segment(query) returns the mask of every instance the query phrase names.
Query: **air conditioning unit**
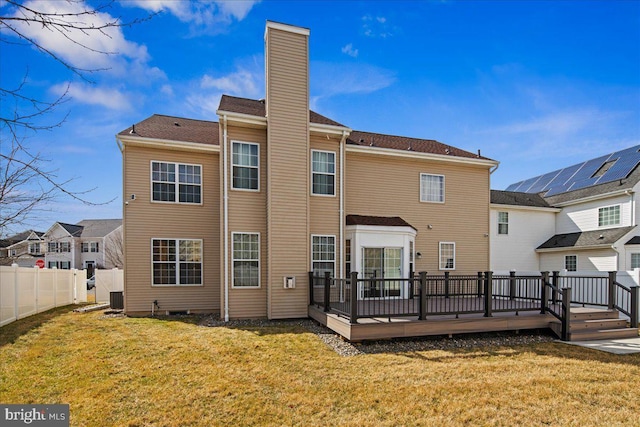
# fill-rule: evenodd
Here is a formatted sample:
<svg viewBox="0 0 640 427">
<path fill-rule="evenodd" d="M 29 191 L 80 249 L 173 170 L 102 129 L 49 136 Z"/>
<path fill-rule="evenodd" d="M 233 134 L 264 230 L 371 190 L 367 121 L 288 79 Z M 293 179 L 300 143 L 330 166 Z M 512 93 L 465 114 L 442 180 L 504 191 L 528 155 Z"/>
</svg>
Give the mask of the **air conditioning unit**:
<svg viewBox="0 0 640 427">
<path fill-rule="evenodd" d="M 285 276 L 283 279 L 285 289 L 290 289 L 295 288 L 295 277 L 293 276 Z"/>
</svg>

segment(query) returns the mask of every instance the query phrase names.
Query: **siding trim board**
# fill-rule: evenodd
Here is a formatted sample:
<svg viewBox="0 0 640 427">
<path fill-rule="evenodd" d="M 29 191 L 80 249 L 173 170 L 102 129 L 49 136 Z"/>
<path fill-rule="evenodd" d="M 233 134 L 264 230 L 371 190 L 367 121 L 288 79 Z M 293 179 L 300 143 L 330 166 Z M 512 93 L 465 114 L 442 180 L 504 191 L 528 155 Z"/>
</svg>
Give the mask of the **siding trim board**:
<svg viewBox="0 0 640 427">
<path fill-rule="evenodd" d="M 220 148 L 219 145 L 215 145 L 171 140 L 149 138 L 143 137 L 123 136 L 121 135 L 116 138 L 124 147 L 129 146 L 137 146 L 155 148 L 161 148 L 174 150 L 178 150 L 202 152 L 219 152 Z"/>
<path fill-rule="evenodd" d="M 418 159 L 430 160 L 440 162 L 445 162 L 458 163 L 489 167 L 497 166 L 500 163 L 494 160 L 476 159 L 435 154 L 411 151 L 401 151 L 396 149 L 382 148 L 373 146 L 359 146 L 347 144 L 345 150 L 348 152 L 378 155 L 383 155 L 397 157 L 404 157 Z"/>
</svg>

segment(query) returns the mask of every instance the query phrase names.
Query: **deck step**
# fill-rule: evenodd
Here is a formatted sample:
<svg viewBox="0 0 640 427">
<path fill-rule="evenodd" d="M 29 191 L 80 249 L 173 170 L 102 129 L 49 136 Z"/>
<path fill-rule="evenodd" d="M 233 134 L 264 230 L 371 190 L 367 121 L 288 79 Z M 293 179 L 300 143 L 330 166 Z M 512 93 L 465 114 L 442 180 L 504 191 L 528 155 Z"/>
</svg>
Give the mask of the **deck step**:
<svg viewBox="0 0 640 427">
<path fill-rule="evenodd" d="M 612 319 L 619 319 L 619 314 L 618 310 L 608 309 L 598 309 L 578 307 L 571 307 L 571 311 L 570 316 L 571 321 L 580 320 Z"/>
<path fill-rule="evenodd" d="M 624 319 L 614 318 L 606 318 L 602 319 L 574 320 L 570 321 L 570 331 L 573 333 L 579 332 L 585 330 L 590 330 L 619 329 L 626 328 L 628 322 Z"/>
<path fill-rule="evenodd" d="M 570 335 L 570 341 L 582 341 L 603 340 L 610 339 L 633 338 L 638 338 L 638 328 L 621 328 L 619 329 L 602 329 L 588 330 L 577 332 L 572 332 Z"/>
</svg>

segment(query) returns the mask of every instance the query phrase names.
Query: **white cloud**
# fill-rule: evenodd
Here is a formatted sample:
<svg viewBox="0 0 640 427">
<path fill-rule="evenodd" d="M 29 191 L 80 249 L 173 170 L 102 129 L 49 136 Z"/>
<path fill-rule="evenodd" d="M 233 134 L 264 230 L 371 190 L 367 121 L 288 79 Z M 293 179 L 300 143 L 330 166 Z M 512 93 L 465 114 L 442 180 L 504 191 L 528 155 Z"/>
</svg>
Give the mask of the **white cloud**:
<svg viewBox="0 0 640 427">
<path fill-rule="evenodd" d="M 354 49 L 352 43 L 350 43 L 346 45 L 341 49 L 342 53 L 344 53 L 352 57 L 356 58 L 358 55 L 358 49 Z"/>
<path fill-rule="evenodd" d="M 132 109 L 131 101 L 125 94 L 116 89 L 110 89 L 92 86 L 88 84 L 72 83 L 74 84 L 62 83 L 52 87 L 50 91 L 57 96 L 63 95 L 68 86 L 68 95 L 76 102 L 83 104 L 101 106 L 112 110 L 125 111 Z"/>
<path fill-rule="evenodd" d="M 129 6 L 136 6 L 152 12 L 168 12 L 175 16 L 181 21 L 190 24 L 193 30 L 206 31 L 204 32 L 215 33 L 224 31 L 228 25 L 234 21 L 239 21 L 243 20 L 258 1 L 240 0 L 231 1 L 227 0 L 209 1 L 205 0 L 189 1 L 165 0 L 131 0 L 120 2 L 124 5 Z"/>
<path fill-rule="evenodd" d="M 365 36 L 369 37 L 380 38 L 385 38 L 393 36 L 392 29 L 388 24 L 386 17 L 380 16 L 375 16 L 368 14 L 361 18 L 363 23 L 362 29 Z"/>
</svg>

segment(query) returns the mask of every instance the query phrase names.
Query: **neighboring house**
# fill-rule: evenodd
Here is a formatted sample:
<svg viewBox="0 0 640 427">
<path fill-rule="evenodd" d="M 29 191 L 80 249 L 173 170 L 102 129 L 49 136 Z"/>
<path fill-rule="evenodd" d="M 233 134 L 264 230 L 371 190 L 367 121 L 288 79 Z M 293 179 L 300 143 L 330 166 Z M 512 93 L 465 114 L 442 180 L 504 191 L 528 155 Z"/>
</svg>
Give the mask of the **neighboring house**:
<svg viewBox="0 0 640 427">
<path fill-rule="evenodd" d="M 0 264 L 5 265 L 17 264 L 21 267 L 33 267 L 38 259 L 42 259 L 45 253 L 44 242 L 42 237 L 44 233 L 32 230 L 27 231 L 11 236 L 5 239 L 0 240 Z"/>
<path fill-rule="evenodd" d="M 638 227 L 637 193 L 640 188 L 640 146 L 635 146 L 510 185 L 506 191 L 492 191 L 492 264 L 492 269 L 498 270 L 589 271 L 615 271 L 629 270 L 640 267 L 640 231 Z M 518 201 L 525 197 L 536 201 L 534 205 L 524 207 Z M 509 230 L 507 235 L 500 234 L 506 226 Z"/>
<path fill-rule="evenodd" d="M 69 224 L 57 222 L 43 235 L 46 245 L 45 267 L 49 268 L 70 269 L 86 269 L 89 278 L 96 268 L 105 268 L 122 267 L 109 255 L 122 249 L 117 247 L 122 245 L 122 239 L 117 237 L 122 231 L 122 219 L 102 219 L 100 220 L 83 220 L 76 224 Z"/>
<path fill-rule="evenodd" d="M 308 271 L 342 277 L 355 270 L 363 277 L 408 277 L 413 270 L 437 273 L 475 274 L 489 268 L 489 224 L 490 172 L 498 162 L 436 141 L 357 131 L 309 110 L 309 30 L 268 21 L 265 34 L 266 100 L 256 100 L 223 96 L 217 111 L 219 122 L 153 115 L 116 135 L 123 155 L 125 270 L 125 311 L 130 314 L 145 314 L 155 310 L 174 312 L 217 312 L 225 318 L 292 318 L 308 316 L 309 294 Z M 408 286 L 400 281 L 391 289 L 372 288 L 360 291 L 360 299 L 387 296 L 408 297 Z"/>
</svg>

